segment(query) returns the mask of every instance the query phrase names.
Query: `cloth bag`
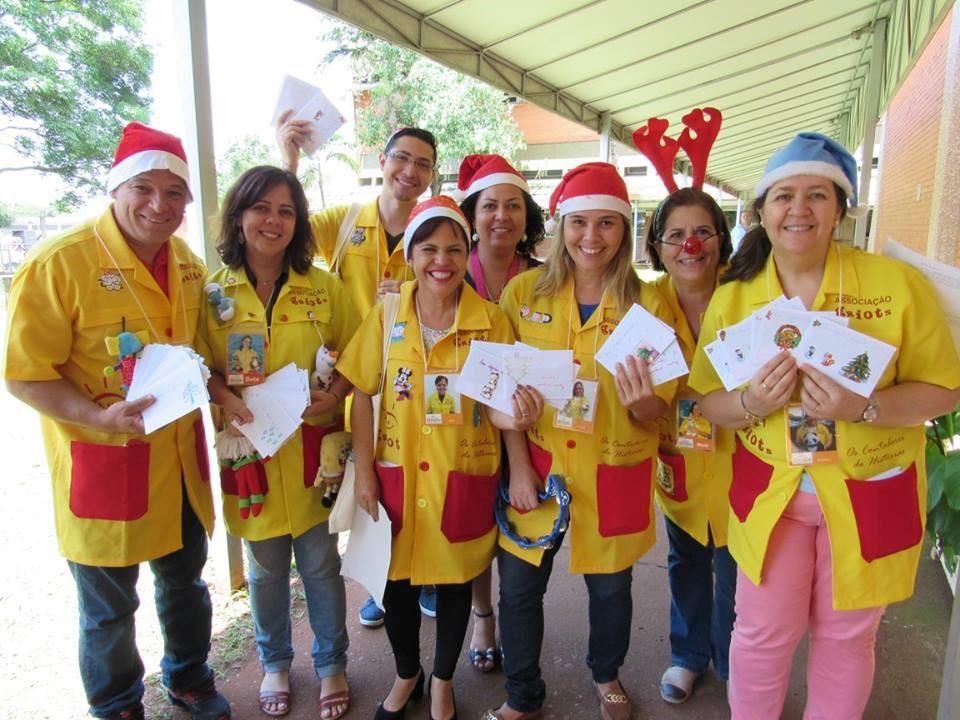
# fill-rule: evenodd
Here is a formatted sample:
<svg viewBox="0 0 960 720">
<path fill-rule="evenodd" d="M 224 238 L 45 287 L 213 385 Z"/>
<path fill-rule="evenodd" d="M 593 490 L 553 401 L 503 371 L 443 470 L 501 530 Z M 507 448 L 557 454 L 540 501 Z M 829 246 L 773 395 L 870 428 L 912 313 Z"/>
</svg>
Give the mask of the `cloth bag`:
<svg viewBox="0 0 960 720">
<path fill-rule="evenodd" d="M 328 529 L 331 534 L 349 531 L 357 505 L 355 491 L 356 466 L 353 452 L 351 452 L 345 464 L 344 474 L 339 493 L 328 520 Z M 375 448 L 378 431 L 381 400 L 385 377 L 390 341 L 399 309 L 399 294 L 387 293 L 381 302 L 383 306 L 384 330 L 381 364 L 381 375 L 377 394 L 372 396 L 373 416 L 373 435 Z M 358 429 L 353 427 L 352 432 L 356 433 Z"/>
</svg>

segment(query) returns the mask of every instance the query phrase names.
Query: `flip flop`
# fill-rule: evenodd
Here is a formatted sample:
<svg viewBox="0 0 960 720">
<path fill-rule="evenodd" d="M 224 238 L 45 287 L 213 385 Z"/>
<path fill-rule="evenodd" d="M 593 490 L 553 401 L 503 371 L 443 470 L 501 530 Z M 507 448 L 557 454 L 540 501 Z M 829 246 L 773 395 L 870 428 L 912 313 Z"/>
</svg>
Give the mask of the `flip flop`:
<svg viewBox="0 0 960 720">
<path fill-rule="evenodd" d="M 337 720 L 347 713 L 350 707 L 350 690 L 348 689 L 328 694 L 320 698 L 318 704 L 321 720 Z M 337 713 L 336 706 L 342 706 L 342 709 Z M 326 709 L 330 714 L 325 716 L 322 714 Z"/>
<path fill-rule="evenodd" d="M 281 717 L 287 715 L 290 711 L 290 691 L 261 691 L 259 695 L 259 704 L 261 712 L 267 716 L 276 717 Z M 268 709 L 270 705 L 276 706 L 276 709 Z"/>
</svg>

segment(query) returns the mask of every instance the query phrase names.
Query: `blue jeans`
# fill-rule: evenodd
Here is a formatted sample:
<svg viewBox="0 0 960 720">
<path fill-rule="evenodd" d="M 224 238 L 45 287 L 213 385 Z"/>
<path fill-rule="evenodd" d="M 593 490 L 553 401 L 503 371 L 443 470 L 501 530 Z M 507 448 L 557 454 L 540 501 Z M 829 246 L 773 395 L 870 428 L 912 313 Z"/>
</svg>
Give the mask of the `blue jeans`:
<svg viewBox="0 0 960 720">
<path fill-rule="evenodd" d="M 736 581 L 736 565 L 726 547 L 715 548 L 711 539 L 706 548 L 669 519 L 665 518 L 669 541 L 668 572 L 671 599 L 670 618 L 671 664 L 699 673 L 706 671 L 712 659 L 716 675 L 725 681 L 729 674 L 729 647 L 735 617 L 734 604 Z"/>
<path fill-rule="evenodd" d="M 135 644 L 134 614 L 139 605 L 136 587 L 140 565 L 124 567 L 99 567 L 67 562 L 76 583 L 80 624 L 79 645 L 80 670 L 91 715 L 102 717 L 140 703 L 144 690 L 143 679 L 144 667 Z M 161 663 L 163 685 L 178 693 L 189 692 L 206 682 L 213 674 L 206 661 L 210 645 L 212 608 L 207 586 L 200 576 L 207 557 L 207 539 L 203 527 L 190 506 L 184 490 L 182 510 L 182 549 L 148 562 L 154 575 L 156 608 L 164 641 L 164 653 Z"/>
<path fill-rule="evenodd" d="M 329 534 L 327 522 L 323 522 L 296 538 L 286 535 L 259 541 L 244 541 L 247 561 L 247 575 L 251 608 L 260 659 L 265 672 L 289 672 L 294 655 L 291 637 L 290 604 L 291 549 L 296 561 L 297 569 L 303 581 L 309 620 L 314 636 L 312 654 L 316 675 L 321 678 L 342 674 L 346 669 L 348 642 L 345 622 L 346 614 L 345 586 L 340 573 L 340 560 L 337 548 L 337 535 Z"/>
<path fill-rule="evenodd" d="M 502 549 L 497 550 L 500 585 L 499 618 L 508 706 L 515 710 L 531 713 L 541 707 L 545 698 L 546 690 L 539 663 L 544 632 L 543 600 L 552 571 L 554 559 L 562 543 L 562 536 L 544 555 L 539 567 L 525 561 Z M 596 683 L 605 683 L 616 679 L 629 647 L 632 612 L 632 566 L 616 573 L 584 575 L 589 599 L 589 631 L 587 664 Z M 554 618 L 552 625 L 563 624 L 563 619 Z"/>
</svg>

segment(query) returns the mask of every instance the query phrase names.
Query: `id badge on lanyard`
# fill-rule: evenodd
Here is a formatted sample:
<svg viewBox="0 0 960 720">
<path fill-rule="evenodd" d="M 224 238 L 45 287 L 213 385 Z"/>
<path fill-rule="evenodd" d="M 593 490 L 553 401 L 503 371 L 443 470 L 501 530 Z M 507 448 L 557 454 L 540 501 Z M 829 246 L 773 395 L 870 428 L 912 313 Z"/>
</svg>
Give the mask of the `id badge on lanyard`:
<svg viewBox="0 0 960 720">
<path fill-rule="evenodd" d="M 809 418 L 800 404 L 789 404 L 784 407 L 784 423 L 787 435 L 786 442 L 788 463 L 792 466 L 801 466 L 837 463 L 839 459 L 836 422 L 832 420 Z"/>
<path fill-rule="evenodd" d="M 691 399 L 679 399 L 676 420 L 676 445 L 680 448 L 691 449 L 699 451 L 711 452 L 715 450 L 716 444 L 715 428 L 712 423 L 702 416 L 698 401 Z"/>
<path fill-rule="evenodd" d="M 425 425 L 463 425 L 462 398 L 457 389 L 460 374 L 448 373 L 424 374 L 423 388 L 425 413 L 424 420 Z"/>
<path fill-rule="evenodd" d="M 246 386 L 260 384 L 265 380 L 265 356 L 266 338 L 263 325 L 254 323 L 235 325 L 227 336 L 227 345 L 226 352 L 227 366 L 226 381 L 228 386 Z"/>
<path fill-rule="evenodd" d="M 593 433 L 595 425 L 594 420 L 600 383 L 596 380 L 582 379 L 578 378 L 574 381 L 572 396 L 558 405 L 554 420 L 554 427 L 585 433 Z"/>
</svg>

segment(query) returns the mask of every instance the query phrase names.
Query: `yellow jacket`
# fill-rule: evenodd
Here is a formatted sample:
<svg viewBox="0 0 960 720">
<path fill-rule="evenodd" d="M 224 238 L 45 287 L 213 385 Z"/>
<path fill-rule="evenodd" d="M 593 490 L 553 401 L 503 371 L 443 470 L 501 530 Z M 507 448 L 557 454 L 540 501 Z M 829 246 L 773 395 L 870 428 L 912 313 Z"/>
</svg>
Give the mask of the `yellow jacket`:
<svg viewBox="0 0 960 720">
<path fill-rule="evenodd" d="M 221 466 L 221 485 L 224 514 L 230 533 L 251 540 L 261 540 L 288 534 L 297 537 L 327 519 L 330 511 L 320 503 L 323 491 L 312 487 L 320 460 L 320 446 L 323 435 L 343 428 L 343 404 L 333 411 L 306 419 L 299 429 L 262 468 L 268 483 L 261 515 L 244 519 L 240 516 L 234 475 L 231 469 Z M 323 343 L 332 351 L 343 352 L 361 320 L 341 282 L 326 271 L 312 266 L 305 275 L 291 269 L 272 310 L 272 320 L 265 352 L 265 373 L 269 375 L 292 362 L 309 373 L 313 371 L 317 349 Z M 265 310 L 244 270 L 224 267 L 209 279 L 224 287 L 224 294 L 236 300 L 234 319 L 223 323 L 218 322 L 216 309 L 208 304 L 201 332 L 208 350 L 210 368 L 226 376 L 228 335 L 254 330 L 267 337 Z"/>
<path fill-rule="evenodd" d="M 687 376 L 679 379 L 677 393 L 666 416 L 657 421 L 660 438 L 660 460 L 658 469 L 656 495 L 658 505 L 667 517 L 705 547 L 711 537 L 716 547 L 726 546 L 729 509 L 727 494 L 730 485 L 732 465 L 731 461 L 734 444 L 732 431 L 714 425 L 715 443 L 714 453 L 677 447 L 676 422 L 679 400 L 690 395 L 687 389 Z M 677 338 L 688 365 L 692 362 L 696 345 L 692 330 L 680 305 L 674 282 L 669 275 L 664 275 L 655 283 L 674 315 Z"/>
<path fill-rule="evenodd" d="M 349 238 L 339 266 L 339 275 L 361 317 L 366 317 L 375 304 L 377 288 L 381 279 L 413 280 L 413 276 L 405 261 L 402 242 L 398 243 L 393 253 L 388 253 L 385 231 L 381 225 L 377 198 L 363 207 L 355 223 L 355 228 L 362 231 L 362 241 L 357 234 L 357 242 Z M 349 206 L 336 206 L 311 215 L 310 223 L 321 257 L 332 267 L 334 250 L 340 225 L 349 210 Z"/>
<path fill-rule="evenodd" d="M 482 573 L 493 558 L 498 533 L 494 517 L 494 504 L 500 477 L 500 433 L 490 423 L 480 405 L 461 396 L 462 425 L 429 426 L 424 423 L 424 374 L 456 374 L 465 362 L 472 339 L 508 343 L 514 340 L 510 324 L 497 306 L 480 298 L 466 283 L 462 287 L 454 332 L 446 336 L 431 349 L 426 364 L 423 357 L 421 335 L 413 300 L 416 282 L 402 285 L 398 315 L 389 348 L 375 452 L 377 474 L 380 484 L 380 499 L 392 523 L 394 533 L 389 579 L 410 579 L 414 585 L 462 583 Z M 367 395 L 377 394 L 381 373 L 379 353 L 384 338 L 382 304 L 366 318 L 338 364 L 338 370 Z"/>
<path fill-rule="evenodd" d="M 532 462 L 541 480 L 551 473 L 563 475 L 572 497 L 570 526 L 568 532 L 571 573 L 613 573 L 630 566 L 652 546 L 656 538 L 653 517 L 653 489 L 658 439 L 653 423 L 636 424 L 617 398 L 613 376 L 594 361 L 594 355 L 622 318 L 613 299 L 605 295 L 603 303 L 581 327 L 571 279 L 556 297 L 533 297 L 533 288 L 542 270 L 536 268 L 513 278 L 501 297 L 501 306 L 515 329 L 518 340 L 540 349 L 573 349 L 575 360 L 581 362 L 579 378 L 599 380 L 599 389 L 593 411 L 595 430 L 590 434 L 553 427 L 557 409 L 547 404 L 537 425 L 527 433 Z M 509 508 L 507 514 L 521 536 L 536 537 L 549 533 L 556 515 L 556 504 L 548 502 L 525 514 Z M 673 318 L 659 291 L 645 283 L 637 303 L 670 324 Z M 502 536 L 500 547 L 536 565 L 542 561 L 543 549 L 524 549 Z M 677 386 L 675 381 L 657 387 L 657 395 L 670 404 Z"/>
<path fill-rule="evenodd" d="M 107 353 L 105 338 L 126 331 L 148 333 L 150 342 L 193 344 L 206 269 L 180 238 L 172 237 L 167 243 L 169 300 L 146 267 L 131 250 L 117 226 L 111 207 L 104 214 L 35 247 L 15 275 L 10 292 L 5 374 L 7 380 L 32 381 L 67 380 L 102 408 L 124 398 L 120 374 L 104 377 L 104 367 L 115 365 L 119 359 Z M 41 425 L 51 478 L 60 551 L 70 561 L 93 566 L 127 566 L 166 555 L 181 548 L 182 488 L 186 487 L 190 504 L 209 534 L 214 520 L 205 438 L 199 410 L 146 436 L 107 433 L 41 416 Z"/>
<path fill-rule="evenodd" d="M 807 466 L 829 529 L 833 570 L 833 602 L 836 610 L 881 606 L 911 596 L 922 540 L 926 506 L 925 433 L 924 426 L 891 428 L 861 423 L 837 422 L 839 463 Z M 812 309 L 834 311 L 850 319 L 850 327 L 897 347 L 897 352 L 877 384 L 878 391 L 902 382 L 917 381 L 953 388 L 960 386 L 960 363 L 936 297 L 920 272 L 897 261 L 837 245 L 828 252 L 823 279 Z M 760 583 L 770 534 L 800 483 L 803 468 L 788 466 L 784 412 L 776 411 L 760 427 L 738 431 L 730 492 L 729 547 L 740 568 L 756 583 Z M 782 294 L 772 254 L 764 270 L 749 281 L 728 283 L 718 288 L 707 311 L 689 380 L 690 387 L 705 395 L 723 387 L 701 347 L 715 338 L 717 329 L 732 325 Z M 884 480 L 866 480 L 899 465 L 901 474 Z"/>
</svg>

